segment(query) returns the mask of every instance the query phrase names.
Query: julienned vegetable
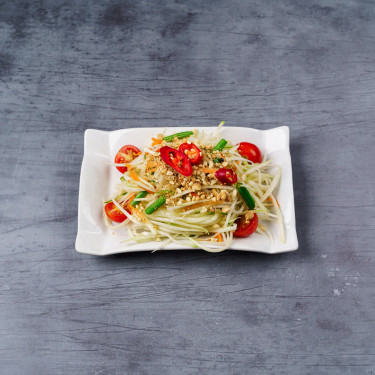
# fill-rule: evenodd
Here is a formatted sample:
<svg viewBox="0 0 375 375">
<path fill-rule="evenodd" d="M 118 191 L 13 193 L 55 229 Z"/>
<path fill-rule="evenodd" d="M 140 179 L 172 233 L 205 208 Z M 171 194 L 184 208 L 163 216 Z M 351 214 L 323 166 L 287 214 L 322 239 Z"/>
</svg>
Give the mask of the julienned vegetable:
<svg viewBox="0 0 375 375">
<path fill-rule="evenodd" d="M 102 206 L 106 225 L 113 229 L 128 231 L 129 239 L 125 242 L 144 242 L 155 241 L 159 244 L 154 250 L 163 248 L 169 244 L 198 247 L 211 252 L 218 252 L 230 248 L 234 237 L 245 237 L 252 236 L 254 232 L 258 235 L 265 235 L 272 239 L 268 224 L 271 221 L 277 222 L 280 230 L 280 240 L 285 241 L 281 211 L 274 192 L 280 180 L 281 168 L 267 160 L 262 161 L 262 153 L 254 143 L 242 142 L 233 148 L 231 141 L 219 137 L 223 122 L 213 134 L 196 131 L 187 131 L 166 136 L 158 135 L 150 140 L 149 146 L 141 151 L 133 145 L 124 146 L 116 156 L 115 166 L 121 168 L 123 174 L 115 188 L 114 195 Z"/>
</svg>

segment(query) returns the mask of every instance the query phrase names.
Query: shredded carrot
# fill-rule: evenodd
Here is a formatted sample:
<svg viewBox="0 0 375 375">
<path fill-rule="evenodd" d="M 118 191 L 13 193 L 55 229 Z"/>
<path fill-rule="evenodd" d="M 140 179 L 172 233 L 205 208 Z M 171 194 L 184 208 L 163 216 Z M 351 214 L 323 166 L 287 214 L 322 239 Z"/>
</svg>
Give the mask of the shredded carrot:
<svg viewBox="0 0 375 375">
<path fill-rule="evenodd" d="M 140 221 L 144 221 L 144 218 L 141 212 L 137 209 L 131 205 L 131 201 L 127 206 L 127 208 L 131 211 L 132 215 L 133 213 L 137 213 L 135 214 L 142 220 Z M 134 195 L 132 198 L 133 201 L 134 197 Z"/>
<path fill-rule="evenodd" d="M 269 196 L 265 201 L 266 202 L 271 202 L 272 204 L 272 200 Z M 280 205 L 276 197 L 274 197 L 275 200 L 279 208 L 280 208 Z"/>
<path fill-rule="evenodd" d="M 135 181 L 142 182 L 138 176 L 133 170 L 129 170 L 129 176 Z M 150 193 L 154 193 L 154 192 L 144 188 L 144 190 L 145 190 Z"/>
<path fill-rule="evenodd" d="M 276 197 L 273 198 L 275 199 L 278 206 L 280 209 L 280 205 Z"/>
<path fill-rule="evenodd" d="M 152 147 L 154 146 L 162 143 L 162 139 L 154 138 L 152 138 Z"/>
<path fill-rule="evenodd" d="M 221 233 L 216 233 L 218 234 L 213 235 L 210 240 L 214 242 L 216 241 L 216 237 L 217 238 L 217 242 L 223 242 L 223 238 Z"/>
<path fill-rule="evenodd" d="M 148 161 L 146 165 L 146 171 L 148 171 L 156 168 L 158 164 L 156 162 L 152 161 Z"/>
<path fill-rule="evenodd" d="M 204 167 L 199 169 L 201 170 L 201 171 L 205 173 L 214 173 L 219 169 L 212 168 L 208 168 Z"/>
<path fill-rule="evenodd" d="M 129 175 L 133 180 L 141 182 L 140 181 L 140 180 L 137 174 L 131 169 L 130 171 L 129 169 Z"/>
</svg>

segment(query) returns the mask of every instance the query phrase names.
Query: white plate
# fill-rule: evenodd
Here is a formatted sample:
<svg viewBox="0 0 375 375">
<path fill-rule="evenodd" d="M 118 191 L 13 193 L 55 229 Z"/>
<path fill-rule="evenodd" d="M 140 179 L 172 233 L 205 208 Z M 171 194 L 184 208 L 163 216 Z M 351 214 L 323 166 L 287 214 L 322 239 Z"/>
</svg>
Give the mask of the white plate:
<svg viewBox="0 0 375 375">
<path fill-rule="evenodd" d="M 96 255 L 107 255 L 117 253 L 140 251 L 151 251 L 159 244 L 155 242 L 128 244 L 120 243 L 128 237 L 127 230 L 123 228 L 114 232 L 105 226 L 102 215 L 102 200 L 108 198 L 114 190 L 114 185 L 118 182 L 121 175 L 116 168 L 110 165 L 119 149 L 126 144 L 133 144 L 140 148 L 148 145 L 151 138 L 160 132 L 161 128 L 134 128 L 108 132 L 90 129 L 86 130 L 84 140 L 84 155 L 81 170 L 78 212 L 78 230 L 75 247 L 78 252 Z M 267 237 L 255 234 L 249 237 L 234 240 L 231 249 L 236 250 L 253 251 L 272 254 L 296 250 L 298 246 L 295 224 L 295 215 L 291 160 L 289 149 L 289 128 L 284 126 L 268 130 L 259 130 L 241 127 L 224 127 L 221 133 L 222 137 L 229 140 L 234 144 L 244 141 L 248 141 L 255 144 L 277 164 L 282 167 L 282 177 L 277 193 L 277 198 L 280 205 L 284 220 L 286 240 L 286 244 L 280 243 L 278 227 L 273 223 L 266 223 L 274 238 L 273 245 Z M 182 128 L 167 128 L 167 134 L 171 134 L 182 130 Z M 171 244 L 166 249 L 186 249 L 188 248 Z M 216 128 L 203 128 L 196 128 L 210 132 Z M 194 129 L 184 127 L 184 131 Z"/>
</svg>

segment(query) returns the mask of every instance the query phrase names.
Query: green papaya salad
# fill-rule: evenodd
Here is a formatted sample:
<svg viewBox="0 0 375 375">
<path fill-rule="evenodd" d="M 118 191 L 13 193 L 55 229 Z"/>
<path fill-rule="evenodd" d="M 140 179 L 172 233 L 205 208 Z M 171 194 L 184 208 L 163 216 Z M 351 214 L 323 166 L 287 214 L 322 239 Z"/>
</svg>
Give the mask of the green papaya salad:
<svg viewBox="0 0 375 375">
<path fill-rule="evenodd" d="M 273 239 L 268 227 L 270 222 L 277 222 L 281 241 L 285 243 L 285 236 L 282 215 L 275 193 L 281 177 L 281 167 L 266 158 L 255 144 L 246 141 L 233 145 L 230 140 L 220 137 L 223 122 L 211 134 L 201 130 L 184 131 L 173 134 L 156 134 L 150 140 L 149 145 L 141 150 L 133 145 L 125 145 L 118 151 L 113 164 L 119 172 L 119 181 L 112 196 L 103 205 L 103 215 L 106 225 L 115 230 L 127 230 L 130 238 L 125 242 L 153 242 L 154 250 L 161 249 L 170 244 L 177 244 L 189 247 L 196 247 L 211 252 L 219 252 L 230 248 L 234 237 L 242 238 L 251 236 L 255 232 Z"/>
</svg>

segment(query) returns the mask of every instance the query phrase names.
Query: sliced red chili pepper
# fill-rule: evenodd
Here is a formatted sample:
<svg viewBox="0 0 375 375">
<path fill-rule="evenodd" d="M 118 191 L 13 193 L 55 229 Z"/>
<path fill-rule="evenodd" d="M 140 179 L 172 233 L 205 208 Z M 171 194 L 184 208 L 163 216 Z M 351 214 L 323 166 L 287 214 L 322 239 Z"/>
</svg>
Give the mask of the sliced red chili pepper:
<svg viewBox="0 0 375 375">
<path fill-rule="evenodd" d="M 236 182 L 237 180 L 237 175 L 232 169 L 226 168 L 221 168 L 215 172 L 215 176 L 221 183 L 226 184 L 232 184 Z"/>
<path fill-rule="evenodd" d="M 200 149 L 194 144 L 192 144 L 184 143 L 180 145 L 179 150 L 181 152 L 186 155 L 189 159 L 192 165 L 197 165 L 201 163 L 203 159 L 203 155 Z"/>
<path fill-rule="evenodd" d="M 183 153 L 178 150 L 172 148 L 167 146 L 160 147 L 160 155 L 164 162 L 173 168 L 178 172 L 186 176 L 190 176 L 193 171 L 192 166 L 188 157 Z"/>
</svg>

